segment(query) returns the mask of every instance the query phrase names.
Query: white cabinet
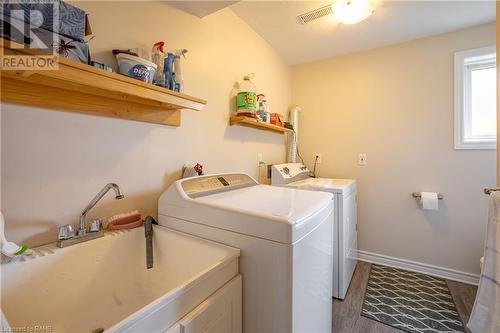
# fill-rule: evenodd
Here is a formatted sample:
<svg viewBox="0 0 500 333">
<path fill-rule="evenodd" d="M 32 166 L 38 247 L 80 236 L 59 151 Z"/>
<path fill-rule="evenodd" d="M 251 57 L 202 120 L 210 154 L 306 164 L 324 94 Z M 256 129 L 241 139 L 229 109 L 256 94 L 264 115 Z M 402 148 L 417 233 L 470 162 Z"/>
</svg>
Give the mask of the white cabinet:
<svg viewBox="0 0 500 333">
<path fill-rule="evenodd" d="M 241 275 L 238 275 L 203 302 L 165 332 L 166 333 L 237 333 L 241 332 L 242 326 L 242 319 L 241 315 L 242 311 L 242 288 Z"/>
</svg>

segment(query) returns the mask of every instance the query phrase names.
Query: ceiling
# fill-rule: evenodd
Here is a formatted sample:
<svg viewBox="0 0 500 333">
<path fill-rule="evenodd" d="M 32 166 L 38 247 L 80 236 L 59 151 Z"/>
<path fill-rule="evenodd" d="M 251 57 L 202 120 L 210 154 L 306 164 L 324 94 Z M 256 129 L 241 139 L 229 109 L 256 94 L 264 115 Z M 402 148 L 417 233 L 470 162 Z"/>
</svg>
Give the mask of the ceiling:
<svg viewBox="0 0 500 333">
<path fill-rule="evenodd" d="M 229 6 L 237 1 L 184 1 L 167 1 L 165 2 L 171 6 L 186 12 L 190 14 L 201 18 L 211 14 Z"/>
<path fill-rule="evenodd" d="M 290 64 L 298 64 L 402 42 L 427 36 L 451 31 L 495 21 L 495 1 L 390 1 L 378 2 L 375 9 L 375 13 L 366 20 L 354 25 L 337 24 L 330 16 L 321 18 L 305 25 L 299 24 L 296 16 L 333 2 L 331 1 L 243 1 L 230 5 L 231 9 L 271 45 Z"/>
</svg>

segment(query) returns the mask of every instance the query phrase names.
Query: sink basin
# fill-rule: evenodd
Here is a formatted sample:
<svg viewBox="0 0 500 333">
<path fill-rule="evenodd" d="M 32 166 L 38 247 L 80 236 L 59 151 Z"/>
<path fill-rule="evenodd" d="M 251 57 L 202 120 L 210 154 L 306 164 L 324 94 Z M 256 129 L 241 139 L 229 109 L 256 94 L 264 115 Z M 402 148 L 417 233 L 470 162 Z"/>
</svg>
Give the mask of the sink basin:
<svg viewBox="0 0 500 333">
<path fill-rule="evenodd" d="M 153 269 L 146 269 L 144 228 L 105 233 L 105 237 L 65 248 L 58 248 L 53 244 L 34 249 L 35 255 L 20 262 L 2 263 L 2 311 L 11 327 L 48 327 L 53 332 L 95 332 L 104 330 L 108 332 L 163 332 L 228 281 L 238 274 L 238 264 L 239 250 L 176 232 L 166 228 L 155 226 L 153 239 L 154 265 Z"/>
</svg>

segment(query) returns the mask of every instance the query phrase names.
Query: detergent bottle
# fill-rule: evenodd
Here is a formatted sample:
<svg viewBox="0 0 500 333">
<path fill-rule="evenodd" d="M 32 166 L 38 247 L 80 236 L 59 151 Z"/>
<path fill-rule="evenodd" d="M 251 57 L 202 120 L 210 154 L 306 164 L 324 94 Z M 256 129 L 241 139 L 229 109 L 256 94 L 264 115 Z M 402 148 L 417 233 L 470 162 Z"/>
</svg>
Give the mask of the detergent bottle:
<svg viewBox="0 0 500 333">
<path fill-rule="evenodd" d="M 256 118 L 256 106 L 257 102 L 256 93 L 256 85 L 250 80 L 254 75 L 252 72 L 251 74 L 245 75 L 243 81 L 239 85 L 239 89 L 237 95 L 237 115 Z"/>
<path fill-rule="evenodd" d="M 176 82 L 176 86 L 174 90 L 180 92 L 184 92 L 184 79 L 182 71 L 181 60 L 181 55 L 184 59 L 186 58 L 185 54 L 189 51 L 186 49 L 180 49 L 182 50 L 178 50 L 175 52 L 174 63 L 174 70 Z"/>
<path fill-rule="evenodd" d="M 159 41 L 153 45 L 152 53 L 151 58 L 152 62 L 156 64 L 157 67 L 154 75 L 153 82 L 156 85 L 164 87 L 165 86 L 164 65 L 165 54 L 164 51 L 164 43 L 163 41 Z"/>
<path fill-rule="evenodd" d="M 174 61 L 175 55 L 172 53 L 168 52 L 164 62 L 164 66 L 165 86 L 166 88 L 171 90 L 175 90 L 175 85 L 174 68 L 173 70 L 174 65 Z"/>
</svg>

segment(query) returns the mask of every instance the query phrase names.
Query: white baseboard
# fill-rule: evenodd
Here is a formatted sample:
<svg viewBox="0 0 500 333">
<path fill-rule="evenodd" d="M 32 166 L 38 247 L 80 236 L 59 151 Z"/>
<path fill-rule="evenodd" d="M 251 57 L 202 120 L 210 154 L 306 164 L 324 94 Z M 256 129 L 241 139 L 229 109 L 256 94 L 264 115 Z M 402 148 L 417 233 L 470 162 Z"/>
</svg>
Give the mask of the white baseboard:
<svg viewBox="0 0 500 333">
<path fill-rule="evenodd" d="M 358 259 L 362 261 L 398 268 L 425 274 L 437 277 L 456 281 L 474 285 L 478 285 L 479 281 L 479 275 L 469 273 L 432 265 L 412 261 L 364 251 L 358 250 Z"/>
</svg>

